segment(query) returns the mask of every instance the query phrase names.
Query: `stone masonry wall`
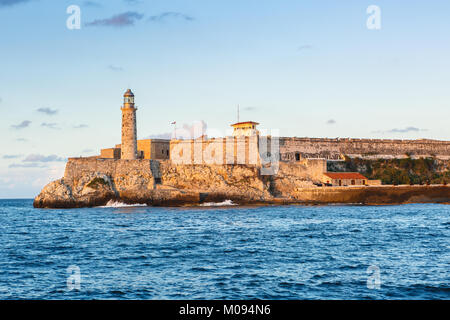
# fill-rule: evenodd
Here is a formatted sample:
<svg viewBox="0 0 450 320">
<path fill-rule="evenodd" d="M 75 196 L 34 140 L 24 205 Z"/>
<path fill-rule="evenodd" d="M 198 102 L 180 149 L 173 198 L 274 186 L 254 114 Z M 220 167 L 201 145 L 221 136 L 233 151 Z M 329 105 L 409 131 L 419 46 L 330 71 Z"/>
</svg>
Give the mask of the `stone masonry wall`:
<svg viewBox="0 0 450 320">
<path fill-rule="evenodd" d="M 435 157 L 441 159 L 450 159 L 450 141 L 424 140 L 399 140 L 365 139 L 332 139 L 310 138 L 285 138 L 280 138 L 280 155 L 282 161 L 295 161 L 295 154 L 300 152 L 301 158 L 323 158 L 331 160 L 335 160 L 342 159 L 343 154 L 350 157 L 359 157 L 367 159 L 386 158 L 384 159 L 397 158 L 406 158 L 409 154 L 412 158 L 427 157 Z"/>
<path fill-rule="evenodd" d="M 211 165 L 216 164 L 237 164 L 258 165 L 260 162 L 258 151 L 258 138 L 256 137 L 231 137 L 210 139 L 170 140 L 170 159 L 175 164 L 207 164 Z"/>
<path fill-rule="evenodd" d="M 121 157 L 123 159 L 137 159 L 137 144 L 136 121 L 136 109 L 129 107 L 123 107 L 122 110 L 122 134 Z"/>
<path fill-rule="evenodd" d="M 105 175 L 112 178 L 112 182 L 117 190 L 124 190 L 128 188 L 132 185 L 144 185 L 152 190 L 154 183 L 154 176 L 152 172 L 152 164 L 153 160 L 122 160 L 106 159 L 84 158 L 70 158 L 66 165 L 64 176 L 65 183 L 74 187 L 81 186 L 95 176 L 101 176 Z"/>
</svg>

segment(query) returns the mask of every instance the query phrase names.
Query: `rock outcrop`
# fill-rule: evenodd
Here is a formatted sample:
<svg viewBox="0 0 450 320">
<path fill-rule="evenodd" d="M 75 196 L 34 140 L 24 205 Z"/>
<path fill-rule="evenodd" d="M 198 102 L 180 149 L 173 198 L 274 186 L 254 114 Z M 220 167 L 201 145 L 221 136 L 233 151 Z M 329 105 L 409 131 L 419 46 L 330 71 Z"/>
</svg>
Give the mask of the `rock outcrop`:
<svg viewBox="0 0 450 320">
<path fill-rule="evenodd" d="M 313 183 L 318 181 L 323 162 L 307 161 L 292 163 L 280 163 L 278 173 L 274 175 L 260 175 L 260 167 L 248 165 L 177 165 L 167 161 L 143 160 L 122 160 L 87 158 L 71 158 L 67 163 L 64 177 L 45 186 L 34 202 L 34 206 L 40 208 L 67 208 L 101 206 L 112 200 L 133 204 L 144 204 L 156 206 L 170 206 L 195 205 L 205 202 L 221 202 L 227 200 L 240 204 L 339 203 L 353 203 L 384 204 L 418 202 L 450 202 L 450 186 L 366 187 L 316 187 Z"/>
</svg>

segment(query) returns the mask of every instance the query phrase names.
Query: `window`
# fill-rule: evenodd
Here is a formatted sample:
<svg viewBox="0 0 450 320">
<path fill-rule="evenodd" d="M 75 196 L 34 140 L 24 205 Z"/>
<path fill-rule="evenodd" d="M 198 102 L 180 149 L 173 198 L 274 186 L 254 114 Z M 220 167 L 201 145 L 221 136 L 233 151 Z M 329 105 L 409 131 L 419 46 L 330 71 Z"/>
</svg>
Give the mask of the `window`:
<svg viewBox="0 0 450 320">
<path fill-rule="evenodd" d="M 351 184 L 354 185 L 355 185 L 355 180 L 351 180 Z"/>
<path fill-rule="evenodd" d="M 300 161 L 300 153 L 295 153 L 295 159 L 296 161 Z"/>
</svg>

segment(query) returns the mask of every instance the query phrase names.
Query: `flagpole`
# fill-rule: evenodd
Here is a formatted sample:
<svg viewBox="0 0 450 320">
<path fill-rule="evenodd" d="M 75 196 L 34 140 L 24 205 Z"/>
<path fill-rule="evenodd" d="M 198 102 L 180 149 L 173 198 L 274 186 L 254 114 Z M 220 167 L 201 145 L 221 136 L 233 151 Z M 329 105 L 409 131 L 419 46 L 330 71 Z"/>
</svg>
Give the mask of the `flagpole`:
<svg viewBox="0 0 450 320">
<path fill-rule="evenodd" d="M 239 120 L 240 116 L 240 106 L 238 103 L 237 112 L 237 123 L 239 123 L 239 122 L 240 118 Z"/>
<path fill-rule="evenodd" d="M 173 121 L 175 122 L 170 123 L 174 125 L 174 139 L 177 140 L 176 133 L 176 121 Z"/>
</svg>

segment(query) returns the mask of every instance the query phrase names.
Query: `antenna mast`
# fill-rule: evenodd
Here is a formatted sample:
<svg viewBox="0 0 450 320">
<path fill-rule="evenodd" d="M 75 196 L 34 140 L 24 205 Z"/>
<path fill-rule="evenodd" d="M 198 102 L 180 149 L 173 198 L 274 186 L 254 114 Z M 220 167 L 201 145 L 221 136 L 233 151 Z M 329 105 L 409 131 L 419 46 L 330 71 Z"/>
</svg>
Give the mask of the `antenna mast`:
<svg viewBox="0 0 450 320">
<path fill-rule="evenodd" d="M 237 110 L 237 123 L 239 123 L 240 119 L 240 107 L 238 103 Z"/>
</svg>

